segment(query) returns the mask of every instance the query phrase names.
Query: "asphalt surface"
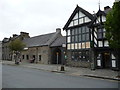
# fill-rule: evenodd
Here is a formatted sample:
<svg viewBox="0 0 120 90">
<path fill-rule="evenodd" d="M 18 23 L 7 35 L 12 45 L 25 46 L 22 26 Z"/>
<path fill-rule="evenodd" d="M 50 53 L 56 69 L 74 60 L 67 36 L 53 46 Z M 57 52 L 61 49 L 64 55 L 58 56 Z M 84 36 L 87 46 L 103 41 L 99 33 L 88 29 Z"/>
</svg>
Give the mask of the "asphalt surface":
<svg viewBox="0 0 120 90">
<path fill-rule="evenodd" d="M 117 81 L 107 80 L 97 79 L 82 77 L 78 76 L 74 76 L 66 75 L 62 73 L 51 72 L 45 71 L 34 69 L 28 68 L 17 66 L 13 66 L 3 65 L 2 68 L 2 87 L 5 88 L 118 88 L 118 83 Z"/>
</svg>

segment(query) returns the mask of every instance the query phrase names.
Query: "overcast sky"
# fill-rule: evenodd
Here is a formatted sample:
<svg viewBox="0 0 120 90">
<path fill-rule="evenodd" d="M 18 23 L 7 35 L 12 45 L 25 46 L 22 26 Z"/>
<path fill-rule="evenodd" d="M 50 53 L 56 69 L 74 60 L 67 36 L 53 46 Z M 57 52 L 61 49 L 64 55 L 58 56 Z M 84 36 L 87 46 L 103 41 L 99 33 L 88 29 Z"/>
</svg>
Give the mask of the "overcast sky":
<svg viewBox="0 0 120 90">
<path fill-rule="evenodd" d="M 35 36 L 48 33 L 55 32 L 56 28 L 63 28 L 73 11 L 76 7 L 77 4 L 84 9 L 88 11 L 93 14 L 93 11 L 97 12 L 98 8 L 98 4 L 99 0 L 0 0 L 0 40 L 3 40 L 4 36 L 5 37 L 9 38 L 13 34 L 20 34 L 21 31 L 26 32 L 27 32 L 31 35 L 29 36 Z M 101 10 L 103 10 L 104 6 L 108 6 L 112 7 L 115 0 L 100 0 L 101 4 Z M 63 31 L 62 33 L 64 33 Z"/>
</svg>

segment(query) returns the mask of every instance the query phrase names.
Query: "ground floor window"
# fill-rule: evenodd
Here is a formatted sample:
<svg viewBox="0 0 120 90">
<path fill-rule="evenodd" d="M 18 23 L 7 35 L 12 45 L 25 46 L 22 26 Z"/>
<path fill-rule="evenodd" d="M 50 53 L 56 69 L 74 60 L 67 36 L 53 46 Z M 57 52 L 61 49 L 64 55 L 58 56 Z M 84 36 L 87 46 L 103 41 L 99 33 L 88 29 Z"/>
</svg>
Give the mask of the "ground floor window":
<svg viewBox="0 0 120 90">
<path fill-rule="evenodd" d="M 24 55 L 22 55 L 22 59 L 24 59 Z"/>
<path fill-rule="evenodd" d="M 29 60 L 29 55 L 26 55 L 26 59 Z"/>
<path fill-rule="evenodd" d="M 73 51 L 71 52 L 71 56 L 72 60 L 77 61 L 89 61 L 89 51 L 88 50 L 84 50 L 82 51 Z"/>
<path fill-rule="evenodd" d="M 41 61 L 41 55 L 39 55 L 39 61 Z"/>
</svg>

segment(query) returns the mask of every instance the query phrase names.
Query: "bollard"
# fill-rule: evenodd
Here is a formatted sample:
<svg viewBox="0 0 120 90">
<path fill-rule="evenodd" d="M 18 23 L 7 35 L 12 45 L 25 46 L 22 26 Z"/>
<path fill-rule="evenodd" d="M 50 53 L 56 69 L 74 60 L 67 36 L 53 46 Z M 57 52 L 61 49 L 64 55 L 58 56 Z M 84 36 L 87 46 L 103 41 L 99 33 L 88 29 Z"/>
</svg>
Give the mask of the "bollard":
<svg viewBox="0 0 120 90">
<path fill-rule="evenodd" d="M 91 70 L 95 70 L 94 63 L 91 63 Z"/>
<path fill-rule="evenodd" d="M 61 66 L 61 70 L 59 71 L 65 71 L 64 66 Z"/>
</svg>

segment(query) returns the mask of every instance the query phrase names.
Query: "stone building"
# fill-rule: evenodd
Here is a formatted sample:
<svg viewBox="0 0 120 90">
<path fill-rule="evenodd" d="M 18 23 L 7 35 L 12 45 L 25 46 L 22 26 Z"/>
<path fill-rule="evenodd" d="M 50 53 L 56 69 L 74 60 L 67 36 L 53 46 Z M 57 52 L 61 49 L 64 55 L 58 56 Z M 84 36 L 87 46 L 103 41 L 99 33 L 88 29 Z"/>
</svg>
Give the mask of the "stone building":
<svg viewBox="0 0 120 90">
<path fill-rule="evenodd" d="M 12 60 L 12 53 L 9 48 L 9 43 L 14 40 L 17 39 L 24 40 L 25 38 L 29 38 L 29 36 L 30 38 L 29 33 L 24 32 L 20 32 L 20 35 L 15 34 L 14 33 L 12 37 L 8 38 L 4 38 L 2 41 L 2 60 Z"/>
<path fill-rule="evenodd" d="M 22 53 L 22 61 L 24 61 L 31 62 L 29 61 L 33 59 L 33 58 L 35 59 L 35 63 L 48 64 L 59 64 L 63 64 L 64 59 L 63 56 L 64 58 L 63 49 L 65 52 L 65 48 L 63 47 L 62 46 L 63 43 L 64 45 L 65 41 L 66 38 L 61 35 L 61 31 L 58 27 L 58 29 L 56 29 L 56 32 L 42 35 L 37 36 L 29 38 L 24 39 L 23 42 L 27 45 L 23 52 Z M 58 58 L 58 63 L 57 62 L 57 54 L 55 53 L 59 53 Z"/>
<path fill-rule="evenodd" d="M 91 14 L 87 11 L 77 5 L 77 6 L 73 12 L 65 25 L 63 29 L 64 30 L 66 31 L 66 39 L 67 56 L 67 58 L 68 56 L 66 65 L 67 64 L 71 66 L 86 67 L 93 69 L 100 68 L 118 69 L 118 61 L 114 55 L 112 50 L 109 46 L 108 42 L 105 36 L 105 33 L 106 31 L 104 27 L 104 23 L 106 20 L 106 14 L 110 11 L 108 10 L 112 10 L 108 7 L 110 6 L 105 7 L 105 10 L 103 11 L 102 12 L 99 8 L 98 12 L 93 15 L 94 14 Z"/>
<path fill-rule="evenodd" d="M 24 32 L 20 32 L 20 35 L 13 34 L 13 37 L 8 38 L 4 38 L 2 42 L 2 59 L 5 60 L 13 60 L 12 54 L 9 49 L 9 44 L 12 40 L 19 39 L 24 43 L 26 44 L 26 46 L 22 52 L 21 53 L 21 58 L 22 62 L 30 62 L 33 58 L 35 59 L 35 63 L 48 64 L 64 64 L 65 47 L 66 46 L 63 47 L 64 44 L 65 46 L 66 39 L 66 37 L 62 36 L 61 31 L 62 30 L 58 28 L 57 27 L 56 32 L 46 34 L 32 37 L 29 36 L 29 33 Z M 57 54 L 58 52 L 58 56 Z"/>
</svg>

